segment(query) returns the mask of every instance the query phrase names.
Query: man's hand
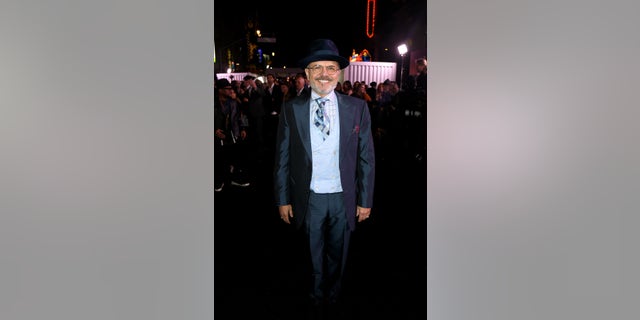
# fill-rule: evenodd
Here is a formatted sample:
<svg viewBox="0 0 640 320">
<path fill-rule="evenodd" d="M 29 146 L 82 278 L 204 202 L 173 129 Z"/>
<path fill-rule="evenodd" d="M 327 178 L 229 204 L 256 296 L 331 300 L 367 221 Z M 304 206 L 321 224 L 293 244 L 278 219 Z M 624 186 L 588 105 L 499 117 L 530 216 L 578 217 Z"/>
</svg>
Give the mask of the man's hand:
<svg viewBox="0 0 640 320">
<path fill-rule="evenodd" d="M 292 206 L 290 205 L 284 205 L 278 207 L 280 216 L 283 221 L 288 224 L 290 224 L 290 218 L 293 218 Z"/>
<path fill-rule="evenodd" d="M 358 206 L 357 207 L 356 217 L 358 218 L 358 222 L 361 222 L 369 218 L 371 212 L 371 208 L 365 208 Z"/>
</svg>

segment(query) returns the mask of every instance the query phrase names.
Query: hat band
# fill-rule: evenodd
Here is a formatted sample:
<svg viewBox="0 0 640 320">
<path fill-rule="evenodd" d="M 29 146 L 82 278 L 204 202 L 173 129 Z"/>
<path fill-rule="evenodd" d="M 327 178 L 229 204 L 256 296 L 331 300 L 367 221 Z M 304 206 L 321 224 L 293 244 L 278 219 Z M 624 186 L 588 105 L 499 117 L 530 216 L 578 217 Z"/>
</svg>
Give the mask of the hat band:
<svg viewBox="0 0 640 320">
<path fill-rule="evenodd" d="M 339 54 L 334 51 L 330 50 L 319 50 L 311 53 L 310 56 L 326 55 L 330 55 L 339 56 Z"/>
</svg>

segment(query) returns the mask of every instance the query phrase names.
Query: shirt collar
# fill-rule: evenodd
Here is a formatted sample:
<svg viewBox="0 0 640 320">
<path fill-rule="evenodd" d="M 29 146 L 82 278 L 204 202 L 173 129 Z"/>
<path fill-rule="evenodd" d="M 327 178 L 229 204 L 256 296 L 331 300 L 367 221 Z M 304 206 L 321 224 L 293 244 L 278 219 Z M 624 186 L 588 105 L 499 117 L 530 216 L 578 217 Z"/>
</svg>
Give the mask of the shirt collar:
<svg viewBox="0 0 640 320">
<path fill-rule="evenodd" d="M 332 92 L 325 96 L 324 98 L 329 99 L 333 105 L 336 105 L 336 102 L 337 98 L 334 90 Z M 311 98 L 311 100 L 315 100 L 321 97 L 318 94 L 312 91 Z"/>
</svg>

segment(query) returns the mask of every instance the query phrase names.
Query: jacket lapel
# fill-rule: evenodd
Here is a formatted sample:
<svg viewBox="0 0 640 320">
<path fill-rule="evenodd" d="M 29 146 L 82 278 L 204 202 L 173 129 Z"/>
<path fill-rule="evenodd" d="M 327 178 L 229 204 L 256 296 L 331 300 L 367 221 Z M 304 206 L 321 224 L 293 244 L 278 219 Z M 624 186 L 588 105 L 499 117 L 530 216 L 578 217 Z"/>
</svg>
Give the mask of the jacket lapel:
<svg viewBox="0 0 640 320">
<path fill-rule="evenodd" d="M 339 111 L 340 131 L 340 148 L 347 145 L 348 140 L 353 131 L 354 117 L 353 107 L 349 104 L 345 102 L 345 100 L 341 94 L 336 94 L 337 98 Z M 340 150 L 340 163 L 343 159 L 343 157 L 347 153 Z"/>
</svg>

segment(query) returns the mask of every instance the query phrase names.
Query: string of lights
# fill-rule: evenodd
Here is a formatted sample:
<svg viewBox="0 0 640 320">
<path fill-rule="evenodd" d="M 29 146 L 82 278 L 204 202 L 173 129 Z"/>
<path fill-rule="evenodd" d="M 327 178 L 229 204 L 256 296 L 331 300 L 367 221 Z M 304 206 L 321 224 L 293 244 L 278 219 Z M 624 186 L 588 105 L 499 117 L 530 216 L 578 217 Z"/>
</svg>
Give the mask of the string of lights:
<svg viewBox="0 0 640 320">
<path fill-rule="evenodd" d="M 376 0 L 367 0 L 366 17 L 366 33 L 367 37 L 372 38 L 374 35 L 375 24 L 376 6 Z"/>
</svg>

